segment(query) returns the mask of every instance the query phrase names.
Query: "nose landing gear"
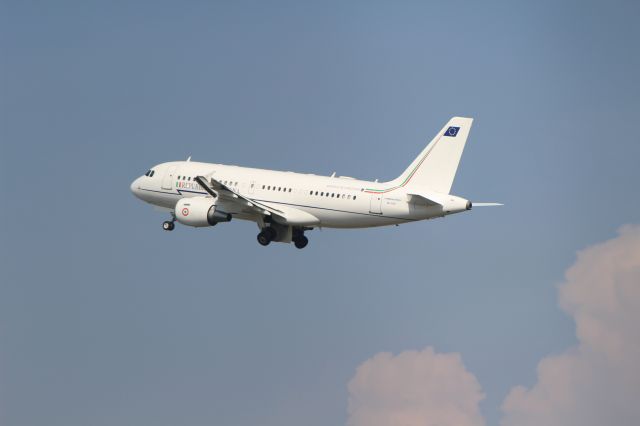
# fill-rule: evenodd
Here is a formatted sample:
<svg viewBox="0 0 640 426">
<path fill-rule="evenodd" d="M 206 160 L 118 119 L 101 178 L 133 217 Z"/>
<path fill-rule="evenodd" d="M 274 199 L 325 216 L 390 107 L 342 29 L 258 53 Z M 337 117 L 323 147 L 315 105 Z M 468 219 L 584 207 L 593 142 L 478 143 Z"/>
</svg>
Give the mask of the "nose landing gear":
<svg viewBox="0 0 640 426">
<path fill-rule="evenodd" d="M 175 220 L 176 220 L 175 216 L 172 211 L 171 216 L 171 220 L 163 222 L 162 226 L 164 231 L 172 231 L 175 227 Z"/>
</svg>

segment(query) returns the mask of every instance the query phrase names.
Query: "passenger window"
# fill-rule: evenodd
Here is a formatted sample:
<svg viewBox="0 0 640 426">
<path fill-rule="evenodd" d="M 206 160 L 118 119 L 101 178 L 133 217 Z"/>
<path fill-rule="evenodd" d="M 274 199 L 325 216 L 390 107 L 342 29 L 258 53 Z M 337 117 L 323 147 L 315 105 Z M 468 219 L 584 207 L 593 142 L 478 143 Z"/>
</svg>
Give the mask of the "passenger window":
<svg viewBox="0 0 640 426">
<path fill-rule="evenodd" d="M 278 191 L 281 191 L 281 187 L 278 187 Z"/>
<path fill-rule="evenodd" d="M 356 198 L 356 196 L 353 196 L 353 200 L 357 199 Z"/>
<path fill-rule="evenodd" d="M 264 190 L 265 189 L 265 185 L 262 185 L 262 189 Z"/>
<path fill-rule="evenodd" d="M 320 195 L 323 196 L 324 196 L 324 192 L 321 192 Z"/>
<path fill-rule="evenodd" d="M 292 190 L 290 187 L 288 192 L 291 192 Z"/>
</svg>

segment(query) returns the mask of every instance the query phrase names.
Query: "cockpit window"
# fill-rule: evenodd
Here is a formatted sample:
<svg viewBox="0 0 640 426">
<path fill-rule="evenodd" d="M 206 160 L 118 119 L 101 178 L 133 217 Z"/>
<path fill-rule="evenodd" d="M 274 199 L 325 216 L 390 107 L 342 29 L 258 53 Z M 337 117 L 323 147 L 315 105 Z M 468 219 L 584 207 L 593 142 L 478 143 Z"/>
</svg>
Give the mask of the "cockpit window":
<svg viewBox="0 0 640 426">
<path fill-rule="evenodd" d="M 150 176 L 151 172 L 151 170 L 148 170 L 145 174 L 145 176 Z"/>
<path fill-rule="evenodd" d="M 155 173 L 155 171 L 153 170 L 151 170 L 151 174 L 150 172 L 149 177 L 153 177 Z"/>
</svg>

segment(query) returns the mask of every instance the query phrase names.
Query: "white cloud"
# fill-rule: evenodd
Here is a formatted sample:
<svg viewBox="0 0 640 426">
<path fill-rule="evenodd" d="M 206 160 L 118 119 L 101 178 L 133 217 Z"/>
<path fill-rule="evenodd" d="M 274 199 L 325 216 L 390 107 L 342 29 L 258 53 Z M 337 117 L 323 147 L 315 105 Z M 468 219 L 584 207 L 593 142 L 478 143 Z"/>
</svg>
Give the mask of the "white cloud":
<svg viewBox="0 0 640 426">
<path fill-rule="evenodd" d="M 359 366 L 355 376 L 349 383 L 349 426 L 480 426 L 485 424 L 477 406 L 484 396 L 474 375 L 466 370 L 458 353 L 438 354 L 430 347 L 420 352 L 415 351 L 403 352 L 396 356 L 389 353 L 379 353 Z"/>
<path fill-rule="evenodd" d="M 640 425 L 640 226 L 628 226 L 621 229 L 618 238 L 590 247 L 579 253 L 577 261 L 566 273 L 566 281 L 559 287 L 560 305 L 575 320 L 579 345 L 563 354 L 545 358 L 539 363 L 537 381 L 530 390 L 521 386 L 513 388 L 503 403 L 503 426 L 539 426 Z"/>
<path fill-rule="evenodd" d="M 559 286 L 560 307 L 575 320 L 578 345 L 561 354 L 544 358 L 538 365 L 536 383 L 529 389 L 522 386 L 514 387 L 504 400 L 502 426 L 599 426 L 603 425 L 640 426 L 640 226 L 625 226 L 616 238 L 590 247 L 578 253 L 577 262 L 566 271 L 565 282 Z M 438 354 L 430 347 L 421 352 L 404 352 L 396 356 L 389 353 L 379 353 L 359 366 L 355 376 L 349 383 L 349 426 L 464 426 L 485 424 L 477 406 L 484 396 L 474 375 L 466 370 L 458 353 Z"/>
</svg>

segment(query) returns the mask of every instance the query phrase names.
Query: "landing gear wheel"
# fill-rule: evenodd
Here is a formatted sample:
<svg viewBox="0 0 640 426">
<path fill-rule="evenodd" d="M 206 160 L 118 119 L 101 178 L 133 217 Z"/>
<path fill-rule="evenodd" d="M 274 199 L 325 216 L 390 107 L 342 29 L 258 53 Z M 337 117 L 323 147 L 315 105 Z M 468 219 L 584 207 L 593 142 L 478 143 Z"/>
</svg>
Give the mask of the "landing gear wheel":
<svg viewBox="0 0 640 426">
<path fill-rule="evenodd" d="M 265 227 L 262 232 L 265 233 L 270 242 L 276 240 L 277 236 L 277 232 L 275 228 L 271 227 Z"/>
<path fill-rule="evenodd" d="M 296 248 L 301 249 L 305 248 L 308 244 L 308 238 L 303 235 L 299 237 L 294 240 L 294 244 Z"/>
<path fill-rule="evenodd" d="M 267 246 L 272 241 L 264 230 L 257 235 L 257 241 L 263 246 Z"/>
<path fill-rule="evenodd" d="M 173 222 L 171 221 L 164 221 L 162 225 L 164 230 L 167 231 L 171 231 L 173 230 L 175 226 Z"/>
</svg>

